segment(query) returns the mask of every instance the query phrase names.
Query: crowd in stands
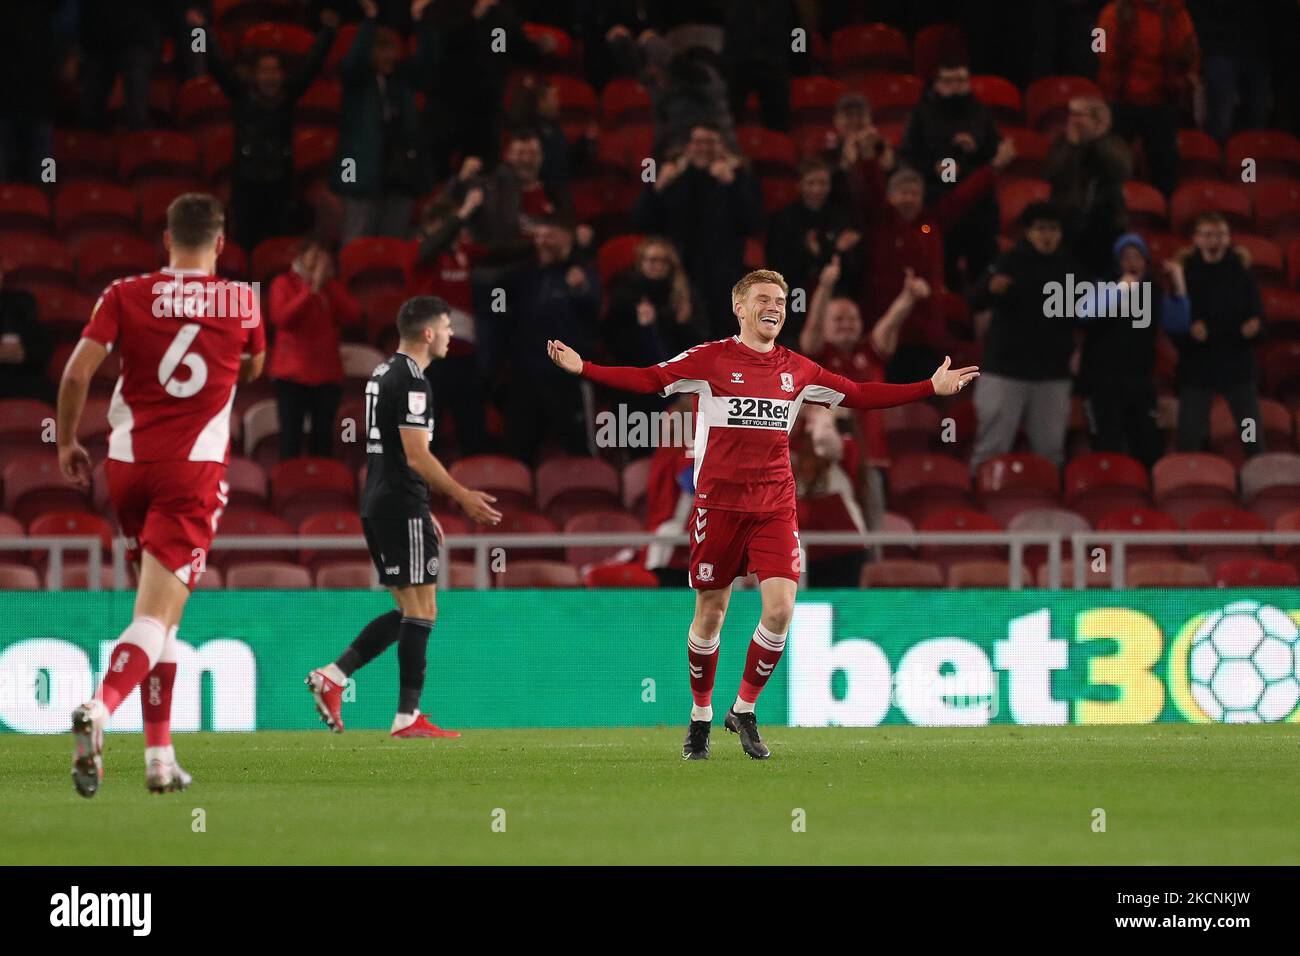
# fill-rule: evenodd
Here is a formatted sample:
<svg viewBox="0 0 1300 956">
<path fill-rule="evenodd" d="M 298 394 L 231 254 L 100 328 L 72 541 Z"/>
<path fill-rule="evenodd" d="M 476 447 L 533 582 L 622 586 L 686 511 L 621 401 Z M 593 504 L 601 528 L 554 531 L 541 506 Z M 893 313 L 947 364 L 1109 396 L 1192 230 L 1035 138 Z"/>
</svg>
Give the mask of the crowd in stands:
<svg viewBox="0 0 1300 956">
<path fill-rule="evenodd" d="M 558 530 L 576 515 L 546 512 L 538 475 L 552 460 L 594 462 L 637 475 L 609 503 L 649 529 L 682 524 L 691 493 L 689 452 L 679 447 L 606 448 L 596 440 L 600 411 L 688 411 L 659 397 L 607 394 L 555 369 L 542 346 L 557 337 L 595 361 L 644 367 L 736 330 L 730 288 L 748 268 L 776 268 L 793 289 L 781 342 L 858 381 L 927 379 L 945 356 L 983 368 L 972 394 L 907 411 L 857 413 L 806 408 L 791 437 L 803 528 L 868 529 L 933 519 L 930 507 L 908 514 L 908 461 L 953 458 L 968 488 L 938 527 L 1004 527 L 1012 516 L 979 509 L 989 477 L 1010 461 L 1051 469 L 1058 504 L 1068 503 L 1070 464 L 1100 454 L 1137 462 L 1148 479 L 1169 454 L 1214 452 L 1233 461 L 1297 449 L 1292 411 L 1300 402 L 1300 155 L 1294 62 L 1300 15 L 1293 4 L 1216 0 L 1046 0 L 984 4 L 937 0 L 718 0 L 596 3 L 489 0 L 13 0 L 0 22 L 0 398 L 48 403 L 80 325 L 107 281 L 160 264 L 159 210 L 179 191 L 208 188 L 229 204 L 225 275 L 261 282 L 271 348 L 267 381 L 242 390 L 235 404 L 236 457 L 268 472 L 301 456 L 361 467 L 358 382 L 395 345 L 394 312 L 407 295 L 437 294 L 453 305 L 453 350 L 433 368 L 437 452 L 451 462 L 497 462 L 500 483 L 509 458 L 528 475 L 519 504 Z M 864 553 L 850 546 L 813 553 L 814 583 L 857 584 Z M 683 549 L 642 555 L 664 583 L 684 577 Z M 20 433 L 35 404 L 0 411 L 0 444 Z M 6 473 L 3 512 L 33 514 L 16 496 Z M 1085 303 L 1072 291 L 1093 282 L 1099 291 Z M 1057 313 L 1046 304 L 1052 284 L 1063 290 Z"/>
</svg>

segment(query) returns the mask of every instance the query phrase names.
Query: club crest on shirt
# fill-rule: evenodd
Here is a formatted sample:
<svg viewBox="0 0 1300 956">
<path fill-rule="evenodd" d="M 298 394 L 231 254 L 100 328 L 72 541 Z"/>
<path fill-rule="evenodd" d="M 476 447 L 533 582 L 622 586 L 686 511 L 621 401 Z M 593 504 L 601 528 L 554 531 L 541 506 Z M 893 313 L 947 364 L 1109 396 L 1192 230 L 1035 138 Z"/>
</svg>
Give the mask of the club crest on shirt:
<svg viewBox="0 0 1300 956">
<path fill-rule="evenodd" d="M 427 393 L 423 391 L 412 391 L 408 393 L 408 409 L 411 414 L 418 415 L 423 415 L 427 407 Z"/>
<path fill-rule="evenodd" d="M 696 577 L 696 581 L 708 583 L 713 581 L 713 574 L 714 568 L 712 564 L 707 562 L 702 562 L 698 565 Z"/>
<path fill-rule="evenodd" d="M 780 373 L 781 385 L 781 390 L 788 392 L 794 392 L 793 376 L 792 373 L 783 372 Z"/>
</svg>

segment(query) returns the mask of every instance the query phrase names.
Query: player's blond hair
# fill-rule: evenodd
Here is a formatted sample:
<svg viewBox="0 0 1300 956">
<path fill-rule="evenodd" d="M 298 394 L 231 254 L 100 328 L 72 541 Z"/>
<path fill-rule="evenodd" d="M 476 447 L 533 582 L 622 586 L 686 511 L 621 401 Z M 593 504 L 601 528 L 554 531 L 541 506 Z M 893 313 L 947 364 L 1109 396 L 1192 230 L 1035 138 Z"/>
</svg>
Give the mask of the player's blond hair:
<svg viewBox="0 0 1300 956">
<path fill-rule="evenodd" d="M 783 295 L 788 295 L 789 289 L 787 282 L 781 274 L 772 270 L 761 269 L 749 272 L 745 275 L 733 286 L 732 293 L 733 306 L 743 300 L 752 286 L 767 283 L 776 284 L 781 288 Z"/>
</svg>

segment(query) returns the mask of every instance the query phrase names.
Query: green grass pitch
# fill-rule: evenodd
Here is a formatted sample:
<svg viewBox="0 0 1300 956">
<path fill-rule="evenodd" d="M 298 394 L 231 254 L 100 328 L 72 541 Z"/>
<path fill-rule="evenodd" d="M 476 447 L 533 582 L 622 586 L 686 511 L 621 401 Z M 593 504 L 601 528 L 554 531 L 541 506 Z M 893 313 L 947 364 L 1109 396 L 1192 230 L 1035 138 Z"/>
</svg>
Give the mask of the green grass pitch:
<svg viewBox="0 0 1300 956">
<path fill-rule="evenodd" d="M 0 737 L 0 864 L 1300 864 L 1300 724 L 1245 727 L 1168 725 L 1095 728 L 861 729 L 764 728 L 774 759 L 756 763 L 743 755 L 735 738 L 715 726 L 712 761 L 687 763 L 678 758 L 682 729 L 472 730 L 456 741 L 394 741 L 375 731 L 178 735 L 178 754 L 197 782 L 188 792 L 158 796 L 145 792 L 140 735 L 109 735 L 104 789 L 89 802 L 75 795 L 69 777 L 70 737 Z M 1105 810 L 1105 833 L 1094 832 L 1094 808 Z M 504 810 L 504 832 L 493 831 L 494 811 Z M 195 809 L 202 809 L 206 832 L 194 832 Z"/>
</svg>

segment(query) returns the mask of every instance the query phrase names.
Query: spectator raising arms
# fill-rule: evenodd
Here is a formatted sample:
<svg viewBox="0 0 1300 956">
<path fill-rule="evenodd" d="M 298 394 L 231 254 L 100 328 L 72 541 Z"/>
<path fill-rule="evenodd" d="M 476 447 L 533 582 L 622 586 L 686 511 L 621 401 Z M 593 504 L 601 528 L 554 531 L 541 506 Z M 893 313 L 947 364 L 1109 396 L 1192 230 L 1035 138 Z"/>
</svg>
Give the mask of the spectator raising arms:
<svg viewBox="0 0 1300 956">
<path fill-rule="evenodd" d="M 721 132 L 714 126 L 697 125 L 692 131 L 685 151 L 680 157 L 659 163 L 657 179 L 643 190 L 633 210 L 633 225 L 642 232 L 666 235 L 681 252 L 683 261 L 701 294 L 711 336 L 722 338 L 734 333 L 735 323 L 731 308 L 731 289 L 737 275 L 744 273 L 744 239 L 758 230 L 762 222 L 762 202 L 758 184 L 743 166 L 741 159 L 724 148 Z"/>
<path fill-rule="evenodd" d="M 1074 322 L 1068 317 L 1047 315 L 1045 300 L 1050 282 L 1065 285 L 1069 274 L 1079 275 L 1079 266 L 1062 245 L 1062 223 L 1060 213 L 1047 203 L 1032 203 L 1024 210 L 1025 237 L 991 266 L 987 289 L 994 313 L 985 338 L 983 371 L 975 389 L 974 402 L 977 420 L 977 433 L 971 463 L 973 472 L 984 460 L 1011 451 L 1022 425 L 1032 450 L 1061 468 L 1070 410 L 1070 362 L 1074 347 Z"/>
<path fill-rule="evenodd" d="M 300 65 L 288 75 L 278 53 L 264 52 L 257 56 L 245 80 L 236 74 L 221 51 L 217 30 L 208 30 L 209 69 L 231 104 L 235 139 L 231 202 L 234 236 L 244 249 L 252 251 L 262 239 L 294 233 L 303 226 L 293 215 L 295 192 L 294 185 L 293 108 L 319 72 L 330 49 L 338 23 L 338 15 L 330 9 L 321 12 L 322 29 Z M 199 23 L 203 15 L 196 13 Z"/>
<path fill-rule="evenodd" d="M 607 349 L 620 365 L 646 366 L 665 361 L 702 341 L 701 316 L 680 258 L 669 239 L 651 236 L 643 240 L 638 247 L 635 265 L 613 279 L 608 310 L 604 325 Z M 663 407 L 663 400 L 654 400 L 655 407 Z"/>
<path fill-rule="evenodd" d="M 1263 305 L 1258 287 L 1240 253 L 1232 248 L 1229 224 L 1220 213 L 1204 213 L 1195 220 L 1194 248 L 1182 261 L 1190 307 L 1186 326 L 1179 327 L 1176 315 L 1168 316 L 1167 328 L 1180 352 L 1178 372 L 1179 400 L 1177 442 L 1179 451 L 1203 451 L 1210 433 L 1210 413 L 1214 394 L 1223 394 L 1243 435 L 1253 434 L 1254 441 L 1242 441 L 1248 457 L 1264 450 L 1254 348 L 1265 331 Z"/>
<path fill-rule="evenodd" d="M 1190 105 L 1191 94 L 1199 84 L 1199 51 L 1194 26 L 1182 0 L 1113 0 L 1102 9 L 1096 26 L 1103 31 L 1105 45 L 1098 55 L 1098 83 L 1113 109 L 1116 131 L 1127 140 L 1142 139 L 1153 184 L 1169 197 L 1176 185 L 1178 157 L 1177 134 L 1181 107 Z"/>
<path fill-rule="evenodd" d="M 422 159 L 420 124 L 414 92 L 425 85 L 433 58 L 434 39 L 431 18 L 421 16 L 429 0 L 419 0 L 411 6 L 417 20 L 417 52 L 413 60 L 402 60 L 401 40 L 396 33 L 375 23 L 379 11 L 375 0 L 360 0 L 365 15 L 339 68 L 343 91 L 338 144 L 331 186 L 343 201 L 342 241 L 346 243 L 359 236 L 406 236 L 414 197 L 425 188 L 426 166 Z"/>
<path fill-rule="evenodd" d="M 276 385 L 280 427 L 280 454 L 282 460 L 300 455 L 305 417 L 311 420 L 310 453 L 317 457 L 331 456 L 334 425 L 345 375 L 339 352 L 340 328 L 356 325 L 362 313 L 346 287 L 334 277 L 334 266 L 329 251 L 312 238 L 304 241 L 291 270 L 275 278 L 271 285 L 270 318 L 276 330 L 269 373 Z"/>
</svg>

